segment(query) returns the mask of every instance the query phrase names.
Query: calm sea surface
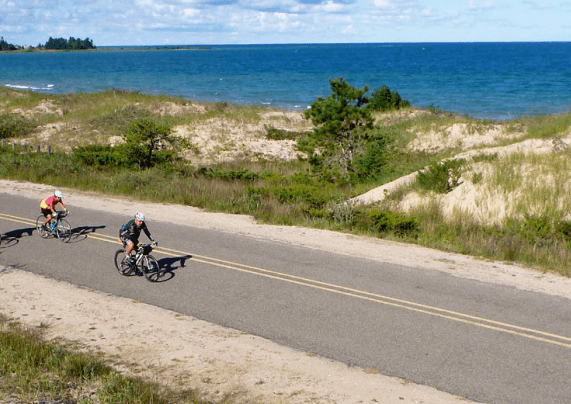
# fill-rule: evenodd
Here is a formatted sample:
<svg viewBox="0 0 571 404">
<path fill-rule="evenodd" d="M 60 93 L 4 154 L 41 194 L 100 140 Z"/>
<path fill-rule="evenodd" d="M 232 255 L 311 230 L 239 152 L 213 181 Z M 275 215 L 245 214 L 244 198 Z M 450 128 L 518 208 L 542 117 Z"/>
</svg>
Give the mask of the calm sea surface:
<svg viewBox="0 0 571 404">
<path fill-rule="evenodd" d="M 551 42 L 547 43 L 426 43 L 404 44 L 323 44 L 214 46 L 209 50 L 123 50 L 112 48 L 98 52 L 0 53 L 0 85 L 31 89 L 43 93 L 97 92 L 112 88 L 136 91 L 151 94 L 167 94 L 197 101 L 216 101 L 304 110 L 319 96 L 324 97 L 330 94 L 328 79 L 342 77 L 355 87 L 369 86 L 371 91 L 385 84 L 418 107 L 433 107 L 474 117 L 500 120 L 538 114 L 551 114 L 571 111 L 571 42 Z"/>
</svg>

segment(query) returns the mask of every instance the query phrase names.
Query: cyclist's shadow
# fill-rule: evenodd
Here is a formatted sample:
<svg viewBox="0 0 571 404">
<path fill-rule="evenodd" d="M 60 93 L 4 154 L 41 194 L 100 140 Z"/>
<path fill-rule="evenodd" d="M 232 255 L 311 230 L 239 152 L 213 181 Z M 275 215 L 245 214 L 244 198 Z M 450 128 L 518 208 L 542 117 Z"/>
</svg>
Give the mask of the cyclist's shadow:
<svg viewBox="0 0 571 404">
<path fill-rule="evenodd" d="M 107 227 L 104 225 L 100 225 L 98 226 L 82 226 L 74 228 L 71 231 L 71 237 L 70 242 L 75 242 L 82 241 L 86 239 L 90 233 L 95 233 L 97 229 L 101 229 Z"/>
<path fill-rule="evenodd" d="M 0 248 L 4 248 L 11 247 L 19 243 L 19 241 L 24 235 L 31 236 L 36 229 L 32 227 L 33 228 L 25 228 L 13 230 L 7 232 L 2 234 L 2 236 L 0 244 Z"/>
<path fill-rule="evenodd" d="M 178 257 L 166 258 L 162 258 L 158 260 L 159 267 L 165 271 L 171 273 L 170 279 L 175 276 L 173 271 L 186 266 L 186 260 L 192 258 L 192 255 L 183 255 L 185 256 Z M 180 263 L 180 265 L 175 265 L 176 263 Z"/>
</svg>

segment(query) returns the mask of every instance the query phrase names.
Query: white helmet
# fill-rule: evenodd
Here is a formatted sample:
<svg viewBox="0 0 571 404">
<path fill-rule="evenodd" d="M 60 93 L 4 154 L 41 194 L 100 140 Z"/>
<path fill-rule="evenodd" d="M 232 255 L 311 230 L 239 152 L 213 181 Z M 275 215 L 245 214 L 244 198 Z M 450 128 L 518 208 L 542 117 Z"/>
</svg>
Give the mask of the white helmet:
<svg viewBox="0 0 571 404">
<path fill-rule="evenodd" d="M 59 190 L 56 190 L 54 193 L 54 196 L 60 199 L 64 198 L 63 197 L 63 193 Z"/>
<path fill-rule="evenodd" d="M 135 215 L 135 219 L 141 221 L 145 221 L 145 217 L 143 213 L 139 212 L 138 211 Z"/>
</svg>

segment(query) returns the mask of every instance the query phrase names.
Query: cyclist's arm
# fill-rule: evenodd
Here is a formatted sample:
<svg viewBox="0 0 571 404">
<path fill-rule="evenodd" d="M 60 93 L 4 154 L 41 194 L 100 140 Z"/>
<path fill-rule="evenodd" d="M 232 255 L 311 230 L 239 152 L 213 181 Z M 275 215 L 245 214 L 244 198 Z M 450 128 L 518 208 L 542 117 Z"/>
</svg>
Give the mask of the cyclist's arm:
<svg viewBox="0 0 571 404">
<path fill-rule="evenodd" d="M 154 239 L 151 234 L 146 225 L 145 226 L 143 229 L 147 237 L 152 241 L 154 241 Z"/>
</svg>

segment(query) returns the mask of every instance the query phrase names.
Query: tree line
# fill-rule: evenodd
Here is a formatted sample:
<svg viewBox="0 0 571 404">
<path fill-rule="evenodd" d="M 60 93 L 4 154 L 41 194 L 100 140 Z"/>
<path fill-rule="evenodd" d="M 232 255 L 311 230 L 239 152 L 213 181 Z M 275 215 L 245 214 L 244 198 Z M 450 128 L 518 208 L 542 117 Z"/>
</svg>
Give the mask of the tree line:
<svg viewBox="0 0 571 404">
<path fill-rule="evenodd" d="M 5 41 L 3 37 L 1 37 L 0 40 L 0 51 L 7 51 L 16 50 L 20 48 L 15 45 L 11 44 L 6 41 Z"/>
<path fill-rule="evenodd" d="M 38 43 L 38 48 L 49 50 L 77 50 L 92 49 L 96 49 L 96 47 L 91 39 L 87 38 L 83 40 L 77 38 L 71 37 L 67 40 L 63 38 L 55 38 L 49 37 L 48 41 L 43 45 Z"/>
<path fill-rule="evenodd" d="M 36 48 L 32 47 L 25 47 L 12 44 L 5 41 L 2 36 L 0 40 L 0 51 L 12 51 L 25 49 L 32 50 L 36 49 L 45 50 L 79 50 L 96 49 L 92 39 L 88 38 L 83 39 L 71 37 L 69 39 L 61 38 L 54 38 L 50 36 L 47 42 L 44 44 L 39 43 Z"/>
</svg>

